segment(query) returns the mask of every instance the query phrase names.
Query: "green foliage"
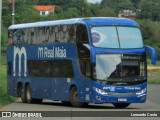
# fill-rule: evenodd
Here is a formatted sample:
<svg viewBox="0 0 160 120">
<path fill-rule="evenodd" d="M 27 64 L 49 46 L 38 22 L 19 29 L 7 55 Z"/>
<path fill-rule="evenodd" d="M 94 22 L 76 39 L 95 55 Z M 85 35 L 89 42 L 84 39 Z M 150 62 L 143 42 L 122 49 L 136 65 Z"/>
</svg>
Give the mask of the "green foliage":
<svg viewBox="0 0 160 120">
<path fill-rule="evenodd" d="M 64 10 L 62 10 L 62 8 L 59 8 L 59 10 L 57 11 L 58 13 L 56 14 L 56 19 L 68 19 L 68 18 L 75 18 L 75 17 L 79 17 L 81 13 L 80 12 L 76 7 L 71 7 L 67 9 L 65 11 Z M 59 12 L 58 11 L 59 11 Z M 62 11 L 63 11 L 63 12 Z"/>
<path fill-rule="evenodd" d="M 0 107 L 14 101 L 15 100 L 17 99 L 14 97 L 12 97 L 7 94 L 7 89 L 6 85 L 7 87 L 6 73 L 6 56 L 1 56 L 0 67 Z"/>
<path fill-rule="evenodd" d="M 159 35 L 160 31 L 160 24 L 159 22 L 155 22 L 150 20 L 137 20 L 139 19 L 135 20 L 140 24 L 142 32 L 143 37 L 145 44 L 151 46 L 155 48 L 157 52 L 157 60 L 160 60 L 160 51 L 159 53 L 160 49 L 160 43 L 159 45 L 160 41 L 160 33 Z"/>
<path fill-rule="evenodd" d="M 15 18 L 15 22 L 16 24 L 21 23 L 25 23 L 39 21 L 41 18 L 39 14 L 40 13 L 36 11 L 33 7 L 28 5 L 23 4 L 18 6 L 15 15 L 16 13 Z"/>
<path fill-rule="evenodd" d="M 101 5 L 102 8 L 107 7 L 105 6 L 112 8 L 114 11 L 115 12 L 118 14 L 119 10 L 128 9 L 132 10 L 133 8 L 133 6 L 130 0 L 102 0 Z"/>
<path fill-rule="evenodd" d="M 37 21 L 41 20 L 41 18 L 38 12 L 31 6 L 23 3 L 23 0 L 18 0 L 17 2 L 16 0 L 15 7 L 15 24 L 25 23 Z M 12 14 L 11 16 L 12 12 L 12 5 L 6 2 L 3 2 L 3 9 L 4 7 L 2 14 L 3 18 L 2 16 L 2 21 L 3 25 L 8 27 L 9 26 L 11 25 L 12 21 Z"/>
<path fill-rule="evenodd" d="M 2 13 L 2 23 L 3 25 L 8 27 L 11 23 L 12 16 L 10 15 L 12 14 L 11 9 L 11 4 L 8 4 L 7 1 L 5 1 L 3 0 L 2 3 L 3 4 L 2 7 L 3 8 Z"/>
<path fill-rule="evenodd" d="M 5 47 L 7 44 L 7 28 L 3 26 L 2 25 L 2 29 L 1 33 L 2 31 L 1 39 L 1 43 L 2 47 Z"/>
<path fill-rule="evenodd" d="M 131 0 L 132 4 L 134 7 L 134 8 L 138 9 L 140 4 L 142 1 L 143 0 Z"/>
<path fill-rule="evenodd" d="M 159 72 L 160 74 L 160 69 L 156 69 L 154 70 L 148 70 L 148 83 L 153 84 L 160 84 L 160 76 Z"/>
<path fill-rule="evenodd" d="M 112 8 L 106 7 L 104 8 L 103 8 L 98 11 L 100 13 L 96 16 L 109 17 L 116 17 L 116 13 L 114 12 Z"/>
<path fill-rule="evenodd" d="M 157 60 L 160 60 L 160 46 L 157 42 L 157 44 L 153 44 L 153 46 L 156 50 L 157 56 Z"/>
<path fill-rule="evenodd" d="M 88 4 L 88 11 L 87 9 L 88 13 L 86 13 L 86 16 L 90 17 L 93 16 L 95 17 L 100 15 L 99 14 L 100 5 L 96 3 L 97 4 Z"/>
<path fill-rule="evenodd" d="M 160 11 L 160 6 L 159 8 L 160 4 L 160 1 L 154 0 L 143 0 L 140 5 L 140 7 L 141 11 L 137 14 L 137 18 L 144 19 L 148 19 L 156 21 L 159 21 L 160 19 L 160 13 L 159 15 Z"/>
</svg>

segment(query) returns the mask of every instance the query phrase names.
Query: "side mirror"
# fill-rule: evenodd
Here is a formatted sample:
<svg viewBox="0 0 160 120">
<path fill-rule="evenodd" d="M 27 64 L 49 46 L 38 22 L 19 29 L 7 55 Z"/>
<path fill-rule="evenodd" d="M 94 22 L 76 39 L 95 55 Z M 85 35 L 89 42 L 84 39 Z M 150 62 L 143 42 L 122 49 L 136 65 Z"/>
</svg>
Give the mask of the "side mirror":
<svg viewBox="0 0 160 120">
<path fill-rule="evenodd" d="M 151 62 L 152 64 L 156 64 L 156 50 L 152 47 L 145 45 L 147 46 L 145 46 L 148 51 L 150 52 L 151 56 Z"/>
</svg>

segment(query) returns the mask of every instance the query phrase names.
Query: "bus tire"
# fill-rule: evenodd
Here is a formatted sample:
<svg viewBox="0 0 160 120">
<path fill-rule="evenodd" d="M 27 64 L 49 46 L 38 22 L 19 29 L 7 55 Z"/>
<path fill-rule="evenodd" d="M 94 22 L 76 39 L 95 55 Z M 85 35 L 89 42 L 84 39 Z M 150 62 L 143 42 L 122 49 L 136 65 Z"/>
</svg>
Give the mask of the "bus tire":
<svg viewBox="0 0 160 120">
<path fill-rule="evenodd" d="M 79 103 L 78 100 L 78 95 L 76 87 L 72 87 L 70 91 L 69 98 L 70 98 L 70 102 L 71 106 L 76 107 L 82 107 L 87 104 L 85 103 Z"/>
<path fill-rule="evenodd" d="M 129 106 L 131 104 L 129 103 L 113 103 L 113 105 L 117 108 L 125 108 Z"/>
<path fill-rule="evenodd" d="M 43 99 L 34 99 L 34 103 L 41 104 L 43 101 Z"/>
<path fill-rule="evenodd" d="M 20 96 L 23 103 L 26 103 L 27 102 L 26 97 L 25 91 L 24 91 L 23 87 L 21 87 L 21 91 Z"/>
<path fill-rule="evenodd" d="M 28 83 L 26 86 L 26 99 L 27 103 L 33 103 L 34 101 L 34 99 L 32 98 L 30 86 Z"/>
<path fill-rule="evenodd" d="M 27 103 L 36 103 L 41 104 L 43 100 L 44 99 L 33 99 L 31 93 L 30 85 L 28 84 L 27 83 L 26 90 L 26 99 Z"/>
<path fill-rule="evenodd" d="M 70 106 L 70 102 L 68 101 L 61 101 L 62 103 L 62 105 L 66 106 Z"/>
</svg>

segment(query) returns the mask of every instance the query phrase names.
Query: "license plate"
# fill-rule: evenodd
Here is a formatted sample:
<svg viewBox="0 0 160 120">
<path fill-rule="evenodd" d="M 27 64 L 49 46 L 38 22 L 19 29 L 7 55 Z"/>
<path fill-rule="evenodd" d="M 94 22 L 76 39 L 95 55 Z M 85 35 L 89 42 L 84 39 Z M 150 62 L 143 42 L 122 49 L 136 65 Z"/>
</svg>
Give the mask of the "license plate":
<svg viewBox="0 0 160 120">
<path fill-rule="evenodd" d="M 118 102 L 127 102 L 127 99 L 125 98 L 118 98 Z"/>
</svg>

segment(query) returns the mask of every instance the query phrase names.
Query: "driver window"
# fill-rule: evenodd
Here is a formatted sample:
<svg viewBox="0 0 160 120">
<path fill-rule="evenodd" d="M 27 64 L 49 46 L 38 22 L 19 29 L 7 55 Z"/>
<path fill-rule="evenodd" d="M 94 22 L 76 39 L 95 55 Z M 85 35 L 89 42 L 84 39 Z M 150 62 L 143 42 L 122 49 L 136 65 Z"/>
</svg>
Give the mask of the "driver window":
<svg viewBox="0 0 160 120">
<path fill-rule="evenodd" d="M 85 25 L 78 25 L 77 28 L 76 35 L 77 43 L 82 43 L 80 44 L 87 43 L 88 43 L 88 38 L 87 29 Z"/>
</svg>

